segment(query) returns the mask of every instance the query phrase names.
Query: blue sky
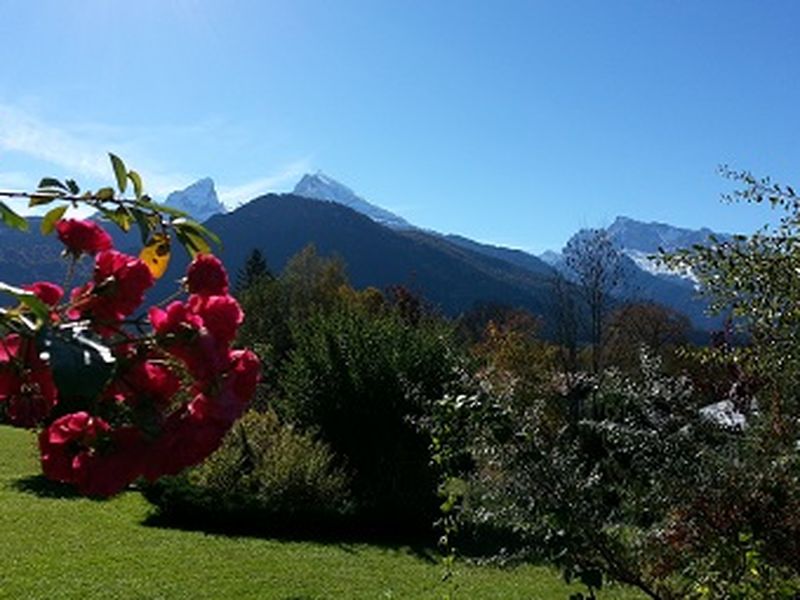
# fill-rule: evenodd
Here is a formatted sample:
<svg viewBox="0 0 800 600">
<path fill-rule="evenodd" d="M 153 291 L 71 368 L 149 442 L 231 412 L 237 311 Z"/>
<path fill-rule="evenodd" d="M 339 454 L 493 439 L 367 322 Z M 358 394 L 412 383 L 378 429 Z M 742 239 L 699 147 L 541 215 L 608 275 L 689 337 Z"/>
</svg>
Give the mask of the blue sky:
<svg viewBox="0 0 800 600">
<path fill-rule="evenodd" d="M 589 1 L 354 1 L 70 0 L 0 0 L 0 188 L 30 187 L 43 175 L 74 176 L 90 185 L 111 179 L 105 152 L 114 150 L 145 175 L 145 184 L 158 196 L 206 175 L 213 177 L 225 202 L 232 205 L 268 190 L 289 190 L 303 172 L 321 169 L 372 201 L 421 226 L 536 251 L 560 247 L 578 227 L 608 225 L 616 215 L 726 231 L 750 232 L 770 218 L 768 210 L 720 204 L 719 195 L 731 186 L 715 173 L 721 162 L 799 186 L 800 65 L 800 2 Z"/>
</svg>

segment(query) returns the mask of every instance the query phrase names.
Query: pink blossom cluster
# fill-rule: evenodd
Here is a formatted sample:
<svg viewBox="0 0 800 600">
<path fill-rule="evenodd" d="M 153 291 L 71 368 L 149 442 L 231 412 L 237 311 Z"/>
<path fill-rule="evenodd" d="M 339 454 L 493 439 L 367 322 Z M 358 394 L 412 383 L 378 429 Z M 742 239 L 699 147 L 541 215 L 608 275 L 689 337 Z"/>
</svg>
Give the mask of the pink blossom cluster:
<svg viewBox="0 0 800 600">
<path fill-rule="evenodd" d="M 260 378 L 260 361 L 252 351 L 231 348 L 244 315 L 236 300 L 229 293 L 228 277 L 219 259 L 207 253 L 196 256 L 186 272 L 184 300 L 175 301 L 164 308 L 152 307 L 134 326 L 126 320 L 139 309 L 155 279 L 144 261 L 113 249 L 111 237 L 93 221 L 61 220 L 55 230 L 71 256 L 94 256 L 94 270 L 91 280 L 67 293 L 51 282 L 38 282 L 26 287 L 51 310 L 48 327 L 61 331 L 80 321 L 113 353 L 113 371 L 97 397 L 85 397 L 58 388 L 53 357 L 39 347 L 33 337 L 14 332 L 0 339 L 0 411 L 12 425 L 41 428 L 39 443 L 43 473 L 50 479 L 75 485 L 81 494 L 106 497 L 118 493 L 140 476 L 152 481 L 200 462 L 219 446 L 223 437 L 247 406 Z"/>
</svg>

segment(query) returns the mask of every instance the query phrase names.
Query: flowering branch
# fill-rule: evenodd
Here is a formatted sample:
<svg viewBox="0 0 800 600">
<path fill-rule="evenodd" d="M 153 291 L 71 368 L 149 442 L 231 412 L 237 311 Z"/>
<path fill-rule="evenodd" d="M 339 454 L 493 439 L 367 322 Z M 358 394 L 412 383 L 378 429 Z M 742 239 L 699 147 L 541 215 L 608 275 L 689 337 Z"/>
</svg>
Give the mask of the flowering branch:
<svg viewBox="0 0 800 600">
<path fill-rule="evenodd" d="M 233 349 L 232 344 L 244 315 L 229 291 L 228 277 L 220 261 L 210 253 L 210 243 L 219 239 L 184 213 L 153 202 L 143 195 L 141 179 L 116 156 L 110 155 L 120 194 L 125 194 L 128 181 L 132 182 L 136 199 L 117 197 L 112 187 L 82 194 L 74 180 L 43 179 L 37 192 L 0 192 L 0 196 L 28 198 L 31 207 L 59 200 L 67 204 L 52 209 L 42 218 L 42 234 L 57 233 L 71 266 L 84 255 L 95 260 L 91 280 L 71 290 L 43 280 L 19 288 L 0 282 L 0 291 L 16 296 L 20 306 L 0 310 L 0 321 L 8 333 L 0 338 L 0 418 L 14 425 L 40 429 L 39 442 L 43 472 L 48 478 L 75 485 L 80 493 L 98 496 L 114 495 L 140 476 L 152 480 L 166 474 L 173 474 L 209 456 L 248 404 L 260 377 L 260 359 L 250 351 Z M 139 317 L 131 317 L 143 303 L 145 293 L 164 272 L 170 255 L 169 246 L 172 235 L 194 256 L 186 276 L 166 306 L 153 306 Z M 94 221 L 62 218 L 69 205 L 87 204 L 127 232 L 135 221 L 141 230 L 144 247 L 138 258 L 115 250 L 110 235 Z M 18 229 L 27 229 L 27 222 L 0 201 L 0 221 Z"/>
</svg>

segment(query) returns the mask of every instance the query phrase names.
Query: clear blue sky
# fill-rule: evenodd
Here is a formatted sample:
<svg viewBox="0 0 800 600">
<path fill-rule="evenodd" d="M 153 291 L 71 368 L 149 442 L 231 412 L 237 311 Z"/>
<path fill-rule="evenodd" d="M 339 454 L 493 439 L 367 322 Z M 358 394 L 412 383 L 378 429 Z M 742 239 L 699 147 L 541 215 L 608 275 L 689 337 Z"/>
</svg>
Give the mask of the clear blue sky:
<svg viewBox="0 0 800 600">
<path fill-rule="evenodd" d="M 212 176 L 229 204 L 265 191 L 290 189 L 303 171 L 323 170 L 373 202 L 394 211 L 418 225 L 536 251 L 560 247 L 577 227 L 606 225 L 617 215 L 727 231 L 749 231 L 767 221 L 767 211 L 722 205 L 718 195 L 730 186 L 716 175 L 717 164 L 727 163 L 800 186 L 800 43 L 798 2 L 678 1 L 394 1 L 76 0 L 0 0 L 0 188 L 31 186 L 42 175 L 73 175 L 95 185 L 106 171 L 105 151 L 116 151 L 143 174 L 157 195 L 203 176 Z"/>
</svg>

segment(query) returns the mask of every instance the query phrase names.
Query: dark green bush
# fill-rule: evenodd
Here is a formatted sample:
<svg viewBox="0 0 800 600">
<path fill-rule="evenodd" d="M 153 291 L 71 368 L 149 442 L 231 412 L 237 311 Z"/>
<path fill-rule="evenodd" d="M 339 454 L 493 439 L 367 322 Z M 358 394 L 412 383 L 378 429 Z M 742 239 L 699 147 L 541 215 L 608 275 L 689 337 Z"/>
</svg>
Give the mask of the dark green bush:
<svg viewBox="0 0 800 600">
<path fill-rule="evenodd" d="M 346 517 L 350 511 L 349 482 L 343 470 L 334 465 L 334 457 L 326 445 L 281 423 L 273 412 L 259 413 L 251 411 L 236 424 L 219 449 L 200 465 L 178 476 L 164 478 L 145 490 L 146 497 L 157 506 L 161 515 L 173 519 L 223 525 L 239 525 L 252 530 L 287 530 L 291 527 L 303 529 L 323 523 L 333 523 Z"/>
<path fill-rule="evenodd" d="M 347 465 L 353 477 L 352 487 L 357 512 L 361 518 L 380 527 L 429 529 L 437 514 L 437 476 L 431 464 L 428 435 L 420 430 L 417 422 L 429 414 L 434 400 L 441 397 L 446 383 L 453 375 L 454 360 L 451 344 L 450 328 L 433 319 L 424 318 L 417 322 L 408 322 L 397 310 L 389 309 L 375 313 L 356 306 L 347 306 L 325 313 L 319 312 L 308 319 L 294 322 L 293 333 L 295 347 L 288 359 L 281 377 L 282 397 L 275 406 L 282 418 L 318 434 Z"/>
</svg>

